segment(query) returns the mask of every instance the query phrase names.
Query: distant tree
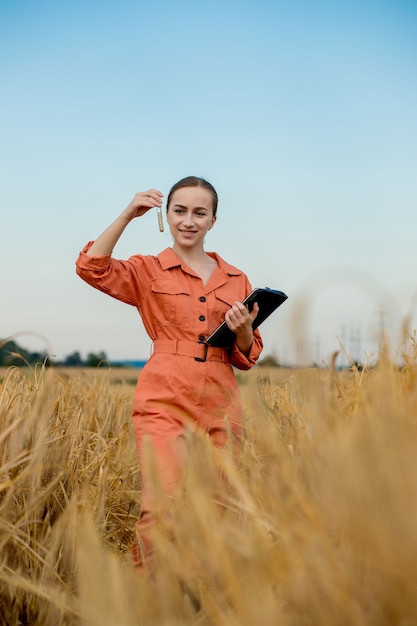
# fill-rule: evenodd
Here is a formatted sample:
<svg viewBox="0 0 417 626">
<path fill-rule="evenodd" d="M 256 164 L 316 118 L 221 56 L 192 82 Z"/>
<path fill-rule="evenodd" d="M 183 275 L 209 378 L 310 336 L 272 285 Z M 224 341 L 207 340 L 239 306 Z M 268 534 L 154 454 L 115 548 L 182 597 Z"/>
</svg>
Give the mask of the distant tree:
<svg viewBox="0 0 417 626">
<path fill-rule="evenodd" d="M 16 354 L 20 353 L 20 349 L 16 342 L 11 340 L 4 343 L 1 343 L 5 340 L 0 340 L 0 365 L 6 366 L 12 364 L 11 361 L 15 358 L 10 356 L 12 353 Z"/>
<path fill-rule="evenodd" d="M 72 367 L 80 366 L 84 364 L 81 355 L 79 351 L 76 351 L 66 356 L 63 363 L 65 366 Z"/>
<path fill-rule="evenodd" d="M 278 367 L 280 366 L 279 362 L 274 356 L 270 355 L 266 355 L 263 359 L 258 361 L 258 365 L 262 367 Z"/>
<path fill-rule="evenodd" d="M 96 367 L 100 365 L 103 361 L 106 362 L 108 361 L 106 353 L 104 351 L 100 351 L 100 352 L 96 354 L 94 353 L 90 353 L 87 355 L 86 364 L 89 367 Z"/>
<path fill-rule="evenodd" d="M 33 365 L 40 363 L 45 363 L 49 366 L 48 355 L 46 352 L 31 352 L 21 346 L 13 340 L 8 341 L 2 344 L 2 340 L 0 338 L 0 365 L 5 366 L 22 366 L 26 364 Z"/>
<path fill-rule="evenodd" d="M 31 352 L 17 344 L 14 340 L 5 341 L 0 338 L 0 366 L 15 366 L 20 367 L 28 364 L 31 366 L 41 363 L 48 366 L 57 364 L 66 367 L 79 367 L 83 366 L 96 367 L 104 362 L 109 363 L 108 358 L 105 352 L 101 351 L 97 353 L 90 352 L 87 356 L 86 360 L 83 359 L 79 351 L 75 351 L 66 356 L 63 361 L 55 361 L 49 356 L 47 352 L 39 352 L 37 351 Z"/>
<path fill-rule="evenodd" d="M 37 363 L 41 363 L 48 367 L 49 366 L 53 363 L 53 360 L 49 358 L 48 353 L 46 352 L 30 352 L 29 355 L 28 362 L 32 365 Z"/>
</svg>

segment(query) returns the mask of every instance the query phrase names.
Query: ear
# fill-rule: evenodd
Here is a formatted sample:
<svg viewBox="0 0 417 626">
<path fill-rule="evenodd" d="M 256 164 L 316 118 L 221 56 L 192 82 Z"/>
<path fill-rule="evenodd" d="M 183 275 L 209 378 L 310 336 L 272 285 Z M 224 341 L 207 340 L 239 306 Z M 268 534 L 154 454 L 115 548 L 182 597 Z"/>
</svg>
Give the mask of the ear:
<svg viewBox="0 0 417 626">
<path fill-rule="evenodd" d="M 212 230 L 211 229 L 214 225 L 216 221 L 217 217 L 216 219 L 216 216 L 213 216 L 211 225 L 209 226 L 208 230 Z"/>
</svg>

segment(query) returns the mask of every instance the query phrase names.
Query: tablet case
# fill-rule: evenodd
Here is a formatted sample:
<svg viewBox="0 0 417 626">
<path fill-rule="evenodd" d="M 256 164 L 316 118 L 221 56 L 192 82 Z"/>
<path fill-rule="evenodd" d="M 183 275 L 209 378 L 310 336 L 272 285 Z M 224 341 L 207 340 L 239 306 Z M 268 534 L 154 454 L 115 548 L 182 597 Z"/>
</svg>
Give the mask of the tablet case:
<svg viewBox="0 0 417 626">
<path fill-rule="evenodd" d="M 254 330 L 289 297 L 281 291 L 274 290 L 269 288 L 256 288 L 243 300 L 243 304 L 248 306 L 249 311 L 251 311 L 255 302 L 257 302 L 259 307 L 259 311 L 252 325 Z M 235 333 L 228 328 L 225 320 L 216 328 L 206 340 L 207 344 L 215 347 L 232 348 L 235 340 Z"/>
</svg>

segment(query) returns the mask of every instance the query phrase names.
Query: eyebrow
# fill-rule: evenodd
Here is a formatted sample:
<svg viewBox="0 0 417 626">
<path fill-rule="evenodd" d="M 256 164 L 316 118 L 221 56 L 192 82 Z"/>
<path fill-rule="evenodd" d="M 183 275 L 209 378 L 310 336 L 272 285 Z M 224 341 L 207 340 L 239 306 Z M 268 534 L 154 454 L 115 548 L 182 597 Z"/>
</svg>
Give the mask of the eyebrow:
<svg viewBox="0 0 417 626">
<path fill-rule="evenodd" d="M 188 207 L 184 205 L 178 204 L 177 203 L 172 206 L 175 207 L 183 209 L 188 209 Z M 204 210 L 208 211 L 209 209 L 206 207 L 202 207 L 196 206 L 198 207 L 195 207 L 191 210 Z"/>
</svg>

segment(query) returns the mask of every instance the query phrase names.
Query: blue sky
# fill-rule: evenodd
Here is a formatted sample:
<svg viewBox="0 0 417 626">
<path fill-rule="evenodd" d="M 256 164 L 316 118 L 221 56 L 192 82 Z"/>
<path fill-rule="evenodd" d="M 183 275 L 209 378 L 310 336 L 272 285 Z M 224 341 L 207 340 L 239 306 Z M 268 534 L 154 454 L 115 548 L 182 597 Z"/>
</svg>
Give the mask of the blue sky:
<svg viewBox="0 0 417 626">
<path fill-rule="evenodd" d="M 20 332 L 19 343 L 33 349 L 47 349 L 60 358 L 77 349 L 83 352 L 105 350 L 111 359 L 147 358 L 150 344 L 136 311 L 89 288 L 74 274 L 74 260 L 85 242 L 96 237 L 128 203 L 136 191 L 157 187 L 166 195 L 173 182 L 188 174 L 204 175 L 216 186 L 220 199 L 218 220 L 205 245 L 245 271 L 254 286 L 269 286 L 285 291 L 290 299 L 263 327 L 265 351 L 292 363 L 304 353 L 317 360 L 327 360 L 341 338 L 353 359 L 372 353 L 378 348 L 378 330 L 383 322 L 395 349 L 399 345 L 401 321 L 410 313 L 412 329 L 417 326 L 416 244 L 417 218 L 417 3 L 408 1 L 353 2 L 179 1 L 61 2 L 0 1 L 1 161 L 0 209 L 2 218 L 0 338 Z M 155 214 L 133 222 L 114 251 L 123 259 L 135 253 L 154 254 L 172 243 L 168 231 L 160 235 Z"/>
</svg>

